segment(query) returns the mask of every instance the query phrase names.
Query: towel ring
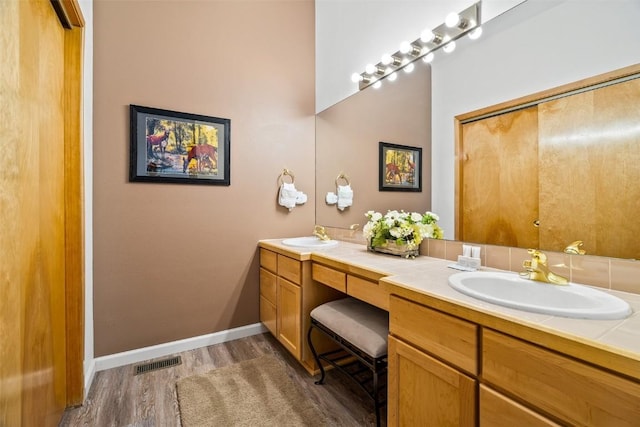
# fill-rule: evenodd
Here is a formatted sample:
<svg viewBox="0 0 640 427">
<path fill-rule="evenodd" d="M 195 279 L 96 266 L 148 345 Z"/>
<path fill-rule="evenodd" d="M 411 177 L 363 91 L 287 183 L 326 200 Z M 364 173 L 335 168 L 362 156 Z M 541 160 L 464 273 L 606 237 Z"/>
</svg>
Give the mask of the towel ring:
<svg viewBox="0 0 640 427">
<path fill-rule="evenodd" d="M 344 180 L 348 186 L 349 185 L 350 185 L 349 177 L 342 172 L 337 176 L 337 177 L 335 181 L 337 186 L 338 185 L 340 184 L 338 183 L 340 180 Z"/>
<path fill-rule="evenodd" d="M 291 184 L 293 184 L 295 180 L 295 177 L 293 173 L 289 170 L 285 168 L 281 174 L 279 175 L 278 180 L 278 181 L 281 186 L 284 182 L 284 178 L 285 176 L 289 176 L 291 179 Z"/>
</svg>

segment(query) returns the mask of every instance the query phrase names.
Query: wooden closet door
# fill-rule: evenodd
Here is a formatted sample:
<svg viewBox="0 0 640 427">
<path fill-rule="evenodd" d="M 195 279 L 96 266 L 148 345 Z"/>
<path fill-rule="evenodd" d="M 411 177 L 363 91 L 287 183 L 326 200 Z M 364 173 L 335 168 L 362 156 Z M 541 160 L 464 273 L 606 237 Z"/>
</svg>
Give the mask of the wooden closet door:
<svg viewBox="0 0 640 427">
<path fill-rule="evenodd" d="M 640 208 L 640 78 L 539 104 L 540 200 L 540 247 L 550 250 L 562 251 L 570 242 L 583 239 L 587 253 L 596 253 L 602 256 L 640 259 L 640 247 L 634 237 L 640 235 L 640 222 L 638 216 Z"/>
<path fill-rule="evenodd" d="M 67 249 L 77 244 L 80 233 L 69 234 L 69 228 L 79 229 L 79 223 L 69 224 L 69 210 L 64 198 L 69 198 L 75 210 L 81 205 L 79 160 L 70 163 L 68 156 L 70 147 L 65 141 L 79 145 L 79 110 L 71 108 L 70 93 L 65 90 L 66 44 L 65 31 L 49 0 L 0 1 L 0 136 L 0 292 L 0 426 L 57 426 L 67 402 L 67 365 L 68 361 L 67 320 L 68 276 Z M 77 184 L 73 193 L 67 187 L 70 180 Z M 82 385 L 82 370 L 73 377 Z M 81 300 L 73 312 L 81 316 Z M 76 134 L 65 133 L 71 126 L 77 129 Z M 82 358 L 73 365 L 81 370 Z M 77 89 L 81 80 L 77 78 L 72 85 Z M 71 317 L 80 334 L 82 327 Z M 82 260 L 82 254 L 75 251 L 75 258 Z M 71 118 L 70 110 L 78 113 Z M 79 97 L 74 102 L 79 106 Z"/>
<path fill-rule="evenodd" d="M 460 204 L 459 232 L 458 240 L 519 247 L 538 248 L 538 230 L 533 224 L 538 217 L 538 194 L 537 107 L 532 107 L 468 123 L 462 125 L 462 140 L 459 154 Z"/>
</svg>

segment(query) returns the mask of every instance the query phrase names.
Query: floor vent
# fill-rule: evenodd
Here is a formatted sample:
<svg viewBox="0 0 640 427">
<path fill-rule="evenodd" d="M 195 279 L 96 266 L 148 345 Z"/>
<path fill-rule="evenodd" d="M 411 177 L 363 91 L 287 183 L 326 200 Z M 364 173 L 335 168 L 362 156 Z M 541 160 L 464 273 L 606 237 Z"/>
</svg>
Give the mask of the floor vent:
<svg viewBox="0 0 640 427">
<path fill-rule="evenodd" d="M 139 365 L 135 366 L 135 375 L 146 373 L 152 371 L 179 365 L 181 364 L 181 357 L 179 356 L 169 358 L 152 362 Z"/>
</svg>

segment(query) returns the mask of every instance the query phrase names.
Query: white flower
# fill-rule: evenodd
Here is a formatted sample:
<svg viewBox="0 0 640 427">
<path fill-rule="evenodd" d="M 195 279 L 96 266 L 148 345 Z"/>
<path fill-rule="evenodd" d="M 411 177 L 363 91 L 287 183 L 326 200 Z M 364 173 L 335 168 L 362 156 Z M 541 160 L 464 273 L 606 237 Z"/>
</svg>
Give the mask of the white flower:
<svg viewBox="0 0 640 427">
<path fill-rule="evenodd" d="M 394 211 L 388 211 L 386 215 L 385 213 L 385 219 L 392 220 L 396 220 L 400 215 L 400 213 L 396 210 L 392 210 Z"/>
<path fill-rule="evenodd" d="M 397 239 L 403 237 L 404 234 L 403 233 L 401 228 L 399 227 L 393 227 L 395 228 L 391 228 L 389 231 L 390 234 Z"/>
<path fill-rule="evenodd" d="M 429 216 L 434 219 L 432 220 L 439 221 L 440 217 L 436 214 L 428 211 L 427 210 L 426 215 Z"/>
<path fill-rule="evenodd" d="M 375 223 L 370 221 L 368 222 L 367 222 L 363 228 L 363 233 L 364 237 L 368 240 L 370 240 L 373 235 L 373 230 L 375 227 Z"/>
<path fill-rule="evenodd" d="M 422 214 L 416 213 L 418 212 L 414 212 L 412 213 L 411 213 L 410 217 L 413 222 L 420 222 L 422 219 Z"/>
</svg>

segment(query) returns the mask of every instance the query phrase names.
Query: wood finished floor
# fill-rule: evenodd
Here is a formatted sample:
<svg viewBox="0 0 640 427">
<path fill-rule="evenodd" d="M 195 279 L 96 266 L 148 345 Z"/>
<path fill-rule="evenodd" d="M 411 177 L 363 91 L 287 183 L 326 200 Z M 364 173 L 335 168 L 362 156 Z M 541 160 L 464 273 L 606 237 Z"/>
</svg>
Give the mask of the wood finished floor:
<svg viewBox="0 0 640 427">
<path fill-rule="evenodd" d="M 287 372 L 302 392 L 315 402 L 320 409 L 331 417 L 333 426 L 375 426 L 375 417 L 372 401 L 350 380 L 338 372 L 328 372 L 324 385 L 315 385 L 314 380 L 290 354 L 269 334 L 262 334 L 181 353 L 183 364 L 134 376 L 134 364 L 98 372 L 95 377 L 84 406 L 67 410 L 59 426 L 126 427 L 181 426 L 175 386 L 179 379 L 264 355 L 273 354 L 286 362 Z M 383 409 L 381 413 L 384 426 L 387 412 Z"/>
</svg>

